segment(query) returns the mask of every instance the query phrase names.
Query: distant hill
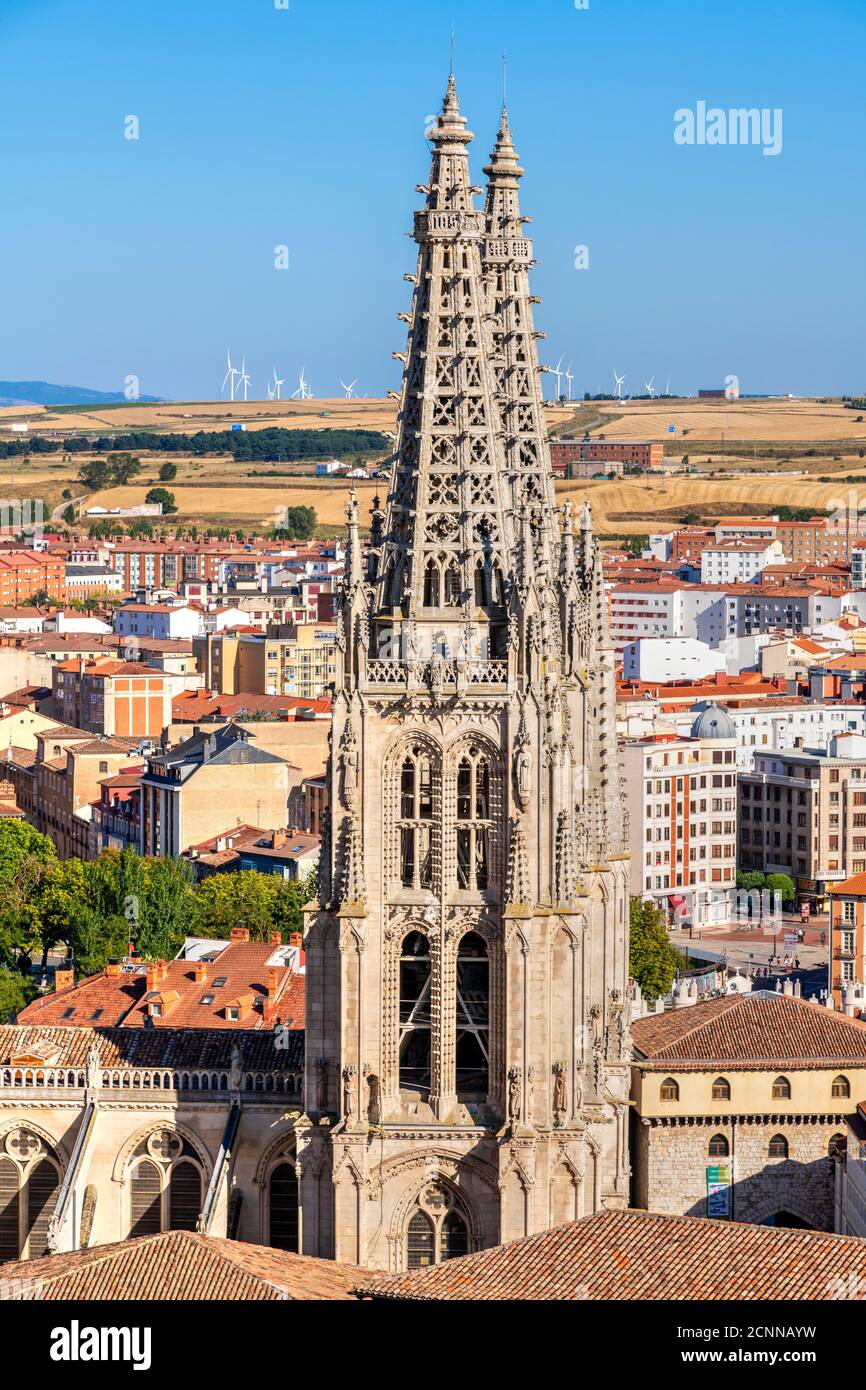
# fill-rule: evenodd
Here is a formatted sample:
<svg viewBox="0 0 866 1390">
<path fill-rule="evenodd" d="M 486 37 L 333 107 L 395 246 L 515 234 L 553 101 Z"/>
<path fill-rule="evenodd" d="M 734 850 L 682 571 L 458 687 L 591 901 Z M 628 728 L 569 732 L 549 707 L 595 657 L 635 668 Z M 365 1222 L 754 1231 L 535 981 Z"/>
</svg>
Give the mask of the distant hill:
<svg viewBox="0 0 866 1390">
<path fill-rule="evenodd" d="M 53 384 L 42 381 L 0 381 L 0 405 L 61 405 L 65 406 L 76 405 L 97 406 L 118 403 L 131 404 L 122 392 L 104 392 L 81 387 Z M 153 396 L 141 395 L 137 401 L 153 403 L 161 399 Z"/>
</svg>

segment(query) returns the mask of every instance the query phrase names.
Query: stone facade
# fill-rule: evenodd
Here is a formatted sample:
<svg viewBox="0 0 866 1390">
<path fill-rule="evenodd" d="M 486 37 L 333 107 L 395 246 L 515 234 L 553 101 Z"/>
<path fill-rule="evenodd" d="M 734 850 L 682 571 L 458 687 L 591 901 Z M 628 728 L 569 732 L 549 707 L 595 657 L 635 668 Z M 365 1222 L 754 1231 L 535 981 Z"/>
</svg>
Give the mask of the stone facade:
<svg viewBox="0 0 866 1390">
<path fill-rule="evenodd" d="M 811 1228 L 829 1231 L 834 1229 L 835 1160 L 829 1157 L 831 1139 L 846 1130 L 845 1115 L 797 1116 L 766 1115 L 670 1121 L 646 1120 L 638 1124 L 634 1149 L 635 1205 L 648 1211 L 671 1215 L 707 1216 L 707 1168 L 721 1160 L 709 1153 L 710 1140 L 720 1134 L 727 1139 L 734 1164 L 731 1203 L 732 1220 L 762 1224 L 792 1224 L 790 1218 Z M 783 1136 L 788 1146 L 788 1158 L 770 1156 L 770 1139 Z"/>
<path fill-rule="evenodd" d="M 628 834 L 616 744 L 613 671 L 601 567 L 587 508 L 576 528 L 568 507 L 556 513 L 527 275 L 533 256 L 518 207 L 519 167 L 504 114 L 490 166 L 485 210 L 475 210 L 465 129 L 452 76 L 436 127 L 425 207 L 414 216 L 418 256 L 408 328 L 397 440 L 386 512 L 374 507 L 369 556 L 362 561 L 356 505 L 350 504 L 348 560 L 338 619 L 338 659 L 328 776 L 330 809 L 320 868 L 319 894 L 307 917 L 306 1113 L 297 1126 L 304 1252 L 395 1270 L 494 1245 L 628 1200 Z"/>
</svg>

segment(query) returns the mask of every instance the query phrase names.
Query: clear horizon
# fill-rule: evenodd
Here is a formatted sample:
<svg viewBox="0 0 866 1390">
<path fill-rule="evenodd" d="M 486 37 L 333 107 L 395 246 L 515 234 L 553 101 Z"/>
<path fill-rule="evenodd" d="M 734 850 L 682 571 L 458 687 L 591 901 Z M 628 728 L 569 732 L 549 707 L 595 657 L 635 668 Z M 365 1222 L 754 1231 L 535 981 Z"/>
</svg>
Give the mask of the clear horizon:
<svg viewBox="0 0 866 1390">
<path fill-rule="evenodd" d="M 858 172 L 866 122 L 859 88 L 866 10 L 857 0 L 831 0 L 819 10 L 801 2 L 733 0 L 722 12 L 676 0 L 659 7 L 610 0 L 545 0 L 530 14 L 513 0 L 454 7 L 435 0 L 421 11 L 387 0 L 364 8 L 339 0 L 328 3 L 223 0 L 181 11 L 162 0 L 136 10 L 93 0 L 82 11 L 48 0 L 6 0 L 0 20 L 5 62 L 0 108 L 7 134 L 0 261 L 5 271 L 0 376 L 116 391 L 134 374 L 144 394 L 180 400 L 216 400 L 229 346 L 237 366 L 245 353 L 255 399 L 276 367 L 290 394 L 303 367 L 317 397 L 340 396 L 340 380 L 358 379 L 357 394 L 379 396 L 396 387 L 409 290 L 400 277 L 414 267 L 414 243 L 406 237 L 430 163 L 424 128 L 440 104 L 448 70 L 451 20 L 456 20 L 456 74 L 463 111 L 477 137 L 471 148 L 473 176 L 480 185 L 502 104 L 501 52 L 507 50 L 510 123 L 525 172 L 520 196 L 540 263 L 533 272 L 543 362 L 572 364 L 574 395 L 613 390 L 613 369 L 625 375 L 624 394 L 642 395 L 646 380 L 684 396 L 736 376 L 743 394 L 856 395 L 866 389 L 862 364 L 864 292 L 859 255 L 866 197 Z M 707 117 L 744 108 L 764 112 L 764 132 L 752 144 L 713 144 Z M 686 111 L 695 114 L 695 144 L 680 142 Z M 288 247 L 288 270 L 274 268 L 280 246 Z"/>
</svg>

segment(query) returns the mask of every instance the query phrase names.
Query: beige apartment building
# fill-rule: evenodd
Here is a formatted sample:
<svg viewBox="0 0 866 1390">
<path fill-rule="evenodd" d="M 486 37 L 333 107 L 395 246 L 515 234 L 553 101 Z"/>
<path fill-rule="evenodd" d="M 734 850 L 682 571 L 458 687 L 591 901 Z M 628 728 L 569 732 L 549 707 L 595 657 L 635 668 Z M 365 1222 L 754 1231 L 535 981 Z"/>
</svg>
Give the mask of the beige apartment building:
<svg viewBox="0 0 866 1390">
<path fill-rule="evenodd" d="M 739 868 L 786 873 L 794 879 L 798 894 L 821 910 L 828 910 L 827 892 L 831 886 L 866 870 L 866 736 L 853 733 L 839 733 L 830 739 L 826 749 L 796 749 L 789 752 L 755 752 L 753 769 L 740 774 L 738 793 Z"/>
<path fill-rule="evenodd" d="M 731 895 L 736 883 L 736 807 L 737 803 L 736 730 L 726 710 L 711 705 L 696 718 L 689 739 L 669 735 L 627 740 L 622 748 L 632 850 L 631 894 L 655 901 L 671 924 L 698 926 L 730 920 L 732 911 Z"/>
<path fill-rule="evenodd" d="M 286 824 L 289 787 L 289 767 L 285 760 L 255 745 L 255 735 L 233 723 L 210 730 L 197 728 L 192 735 L 174 748 L 150 757 L 142 777 L 141 850 L 143 854 L 176 856 L 235 825 L 245 823 L 266 830 L 280 829 Z"/>
<path fill-rule="evenodd" d="M 270 627 L 265 638 L 242 644 L 240 656 L 242 690 L 310 698 L 321 698 L 335 679 L 336 626 L 332 624 L 289 624 Z"/>
</svg>

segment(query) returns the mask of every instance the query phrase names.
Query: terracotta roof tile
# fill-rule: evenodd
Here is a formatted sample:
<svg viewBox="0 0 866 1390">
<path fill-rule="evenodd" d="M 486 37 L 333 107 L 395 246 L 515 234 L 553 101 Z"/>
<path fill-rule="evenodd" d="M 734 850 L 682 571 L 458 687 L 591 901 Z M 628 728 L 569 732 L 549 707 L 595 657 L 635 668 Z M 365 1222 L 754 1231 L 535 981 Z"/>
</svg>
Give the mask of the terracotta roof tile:
<svg viewBox="0 0 866 1390">
<path fill-rule="evenodd" d="M 866 1025 L 818 1004 L 767 990 L 743 995 L 731 995 L 637 1020 L 631 1026 L 632 1040 L 642 1062 L 649 1069 L 703 1069 L 716 1064 L 747 1069 L 774 1067 L 814 1068 L 841 1065 L 866 1066 Z"/>
<path fill-rule="evenodd" d="M 866 1240 L 802 1230 L 779 1229 L 690 1217 L 673 1217 L 626 1210 L 604 1211 L 531 1237 L 406 1274 L 369 1276 L 358 1290 L 362 1296 L 406 1300 L 717 1300 L 834 1299 L 840 1272 L 866 1276 Z"/>
<path fill-rule="evenodd" d="M 303 1061 L 303 1031 L 289 1033 L 289 1047 L 277 1049 L 272 1031 L 236 1031 L 196 1028 L 147 1028 L 51 1026 L 24 1026 L 20 1025 L 0 1025 L 0 1066 L 9 1066 L 12 1057 L 31 1055 L 46 1057 L 45 1066 L 86 1068 L 89 1047 L 96 1040 L 102 1067 L 111 1070 L 163 1067 L 187 1071 L 202 1069 L 226 1070 L 230 1068 L 233 1047 L 239 1047 L 243 1067 L 255 1071 L 295 1072 Z"/>
<path fill-rule="evenodd" d="M 241 1242 L 182 1231 L 175 1231 L 1 1266 L 7 1289 L 20 1279 L 25 1299 L 36 1285 L 40 1300 L 124 1301 L 203 1300 L 260 1301 L 349 1300 L 362 1272 L 358 1267 Z"/>
</svg>

